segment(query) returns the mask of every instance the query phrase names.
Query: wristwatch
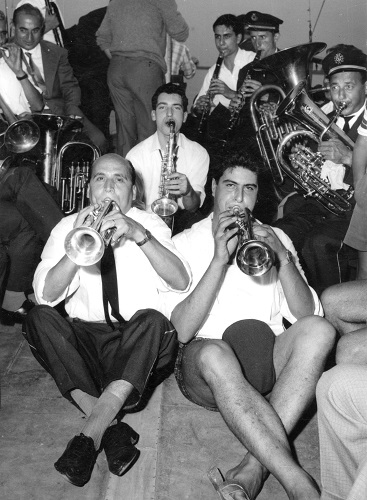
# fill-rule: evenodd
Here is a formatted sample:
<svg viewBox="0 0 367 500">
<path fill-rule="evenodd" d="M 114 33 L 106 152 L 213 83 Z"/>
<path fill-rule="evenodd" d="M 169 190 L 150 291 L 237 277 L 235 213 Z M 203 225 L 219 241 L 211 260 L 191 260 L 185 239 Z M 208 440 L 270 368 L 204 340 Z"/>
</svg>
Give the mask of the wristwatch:
<svg viewBox="0 0 367 500">
<path fill-rule="evenodd" d="M 140 247 L 142 246 L 150 240 L 152 239 L 152 235 L 149 230 L 145 230 L 145 238 L 139 242 L 136 242 L 136 245 Z"/>
<path fill-rule="evenodd" d="M 287 250 L 286 253 L 286 257 L 283 259 L 279 261 L 279 268 L 284 267 L 284 266 L 289 264 L 293 262 L 293 255 L 291 251 L 289 250 Z"/>
</svg>

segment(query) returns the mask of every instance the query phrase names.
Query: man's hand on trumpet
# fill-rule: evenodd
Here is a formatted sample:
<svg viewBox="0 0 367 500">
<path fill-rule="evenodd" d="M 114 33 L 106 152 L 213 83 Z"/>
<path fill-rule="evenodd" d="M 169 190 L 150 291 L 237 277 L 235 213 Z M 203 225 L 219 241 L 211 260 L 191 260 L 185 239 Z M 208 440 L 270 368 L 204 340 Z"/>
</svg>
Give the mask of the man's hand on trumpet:
<svg viewBox="0 0 367 500">
<path fill-rule="evenodd" d="M 278 237 L 272 227 L 266 224 L 258 224 L 257 222 L 253 222 L 253 230 L 254 236 L 256 240 L 261 241 L 269 245 L 272 249 L 276 255 L 279 261 L 283 260 L 286 256 L 287 250 Z"/>
</svg>

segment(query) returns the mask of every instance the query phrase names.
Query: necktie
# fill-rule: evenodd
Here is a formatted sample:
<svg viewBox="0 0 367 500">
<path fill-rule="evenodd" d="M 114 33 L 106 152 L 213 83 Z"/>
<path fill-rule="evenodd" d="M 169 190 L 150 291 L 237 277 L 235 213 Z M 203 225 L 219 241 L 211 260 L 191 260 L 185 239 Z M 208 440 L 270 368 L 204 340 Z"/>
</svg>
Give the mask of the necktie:
<svg viewBox="0 0 367 500">
<path fill-rule="evenodd" d="M 120 315 L 119 310 L 118 290 L 116 268 L 112 246 L 108 244 L 101 261 L 101 272 L 103 296 L 103 303 L 105 316 L 107 324 L 112 328 L 114 328 L 108 310 L 108 303 L 111 307 L 112 316 L 121 323 L 125 323 L 124 318 Z"/>
<path fill-rule="evenodd" d="M 27 68 L 29 71 L 33 81 L 36 86 L 44 93 L 46 92 L 46 85 L 44 80 L 41 74 L 40 70 L 37 66 L 33 61 L 32 56 L 32 54 L 28 52 L 24 53 L 28 56 L 29 60 L 29 64 L 27 64 Z"/>
<path fill-rule="evenodd" d="M 345 121 L 343 128 L 343 131 L 347 134 L 350 130 L 349 122 L 353 117 L 353 115 L 349 116 L 345 116 L 343 117 Z"/>
</svg>

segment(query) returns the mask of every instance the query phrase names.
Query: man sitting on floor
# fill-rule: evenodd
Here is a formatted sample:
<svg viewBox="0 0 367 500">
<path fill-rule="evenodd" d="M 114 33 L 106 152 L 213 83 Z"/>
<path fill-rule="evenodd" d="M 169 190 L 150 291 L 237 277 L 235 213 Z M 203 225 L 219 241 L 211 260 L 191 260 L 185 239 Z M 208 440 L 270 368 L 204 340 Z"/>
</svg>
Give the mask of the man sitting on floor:
<svg viewBox="0 0 367 500">
<path fill-rule="evenodd" d="M 218 470 L 211 470 L 209 476 L 215 487 L 226 498 L 255 499 L 270 471 L 278 479 L 291 499 L 315 500 L 320 498 L 316 483 L 298 464 L 292 455 L 288 436 L 314 397 L 316 384 L 323 370 L 326 359 L 334 344 L 335 332 L 332 326 L 320 316 L 322 309 L 316 294 L 307 284 L 290 239 L 280 230 L 255 222 L 253 230 L 257 239 L 271 247 L 275 254 L 275 263 L 267 273 L 257 276 L 245 275 L 232 260 L 239 238 L 238 223 L 243 225 L 245 211 L 254 209 L 258 192 L 258 163 L 248 156 L 236 154 L 224 160 L 213 176 L 214 211 L 210 216 L 174 238 L 175 246 L 189 263 L 193 274 L 193 290 L 173 309 L 171 320 L 177 330 L 179 341 L 184 344 L 180 349 L 176 366 L 176 377 L 183 394 L 193 402 L 210 410 L 220 412 L 228 426 L 248 451 L 240 464 L 227 472 L 223 483 Z M 285 331 L 282 318 L 287 319 L 291 326 Z M 176 304 L 181 297 L 172 298 Z M 262 395 L 268 395 L 268 401 Z"/>
<path fill-rule="evenodd" d="M 136 208 L 142 202 L 135 181 L 135 171 L 130 162 L 115 154 L 109 154 L 96 159 L 92 168 L 90 186 L 90 206 L 73 215 L 66 217 L 55 227 L 42 253 L 42 261 L 36 271 L 34 285 L 37 300 L 41 305 L 34 308 L 27 317 L 24 334 L 37 360 L 53 377 L 62 395 L 77 405 L 87 416 L 81 433 L 70 441 L 64 453 L 55 464 L 56 469 L 75 486 L 82 486 L 89 481 L 99 451 L 104 447 L 111 473 L 122 476 L 138 458 L 139 452 L 134 446 L 138 436 L 127 424 L 121 423 L 119 412 L 137 406 L 149 381 L 149 386 L 159 384 L 172 370 L 177 351 L 176 331 L 164 315 L 165 310 L 162 297 L 168 290 L 185 291 L 190 281 L 188 274 L 171 241 L 169 229 L 159 217 Z M 82 225 L 87 216 L 91 217 L 107 200 L 115 202 L 112 211 L 104 216 L 100 230 L 103 235 L 107 228 L 114 231 L 111 243 L 105 250 L 101 263 L 78 265 L 65 253 L 64 242 L 70 231 Z M 70 321 L 60 316 L 53 306 L 64 299 Z M 119 423 L 110 426 L 116 418 Z"/>
</svg>

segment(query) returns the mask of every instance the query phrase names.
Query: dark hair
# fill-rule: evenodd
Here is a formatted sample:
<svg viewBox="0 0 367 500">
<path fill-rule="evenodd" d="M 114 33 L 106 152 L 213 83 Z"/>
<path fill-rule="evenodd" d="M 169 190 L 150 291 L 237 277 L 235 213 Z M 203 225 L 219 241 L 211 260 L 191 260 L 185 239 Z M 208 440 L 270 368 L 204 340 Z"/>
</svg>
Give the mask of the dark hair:
<svg viewBox="0 0 367 500">
<path fill-rule="evenodd" d="M 159 95 L 163 93 L 170 94 L 176 94 L 180 96 L 182 101 L 183 111 L 186 112 L 188 107 L 188 99 L 185 93 L 184 88 L 180 85 L 172 83 L 167 83 L 162 85 L 157 89 L 152 97 L 152 110 L 156 110 Z"/>
<path fill-rule="evenodd" d="M 0 21 L 2 21 L 6 20 L 6 17 L 3 11 L 0 10 Z"/>
<path fill-rule="evenodd" d="M 23 13 L 24 14 L 32 15 L 37 17 L 41 20 L 42 26 L 43 27 L 45 23 L 45 20 L 40 10 L 36 7 L 28 3 L 27 3 L 15 9 L 15 10 L 13 14 L 13 24 L 16 25 L 17 19 L 19 15 Z"/>
<path fill-rule="evenodd" d="M 242 152 L 236 152 L 231 155 L 224 158 L 220 161 L 216 162 L 212 174 L 213 178 L 217 184 L 226 170 L 232 170 L 238 167 L 242 168 L 247 169 L 252 172 L 258 177 L 260 173 L 261 167 L 261 161 L 254 155 L 250 153 L 241 151 Z"/>
<path fill-rule="evenodd" d="M 228 28 L 232 28 L 236 36 L 237 35 L 242 35 L 243 33 L 243 26 L 236 16 L 232 14 L 224 14 L 217 18 L 213 25 L 213 30 L 214 32 L 216 26 L 220 26 L 224 25 Z"/>
</svg>

